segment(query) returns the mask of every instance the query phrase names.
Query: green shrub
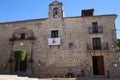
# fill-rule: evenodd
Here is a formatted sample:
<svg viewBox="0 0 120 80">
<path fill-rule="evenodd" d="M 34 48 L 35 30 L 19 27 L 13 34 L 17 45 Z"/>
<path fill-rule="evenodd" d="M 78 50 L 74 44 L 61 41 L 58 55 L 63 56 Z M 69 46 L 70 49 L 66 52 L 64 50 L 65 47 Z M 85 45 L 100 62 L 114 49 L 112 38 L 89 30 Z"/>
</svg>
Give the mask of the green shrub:
<svg viewBox="0 0 120 80">
<path fill-rule="evenodd" d="M 26 50 L 22 50 L 24 49 L 20 50 L 15 50 L 14 53 L 14 57 L 16 61 L 24 61 L 26 57 L 27 53 L 26 54 Z"/>
</svg>

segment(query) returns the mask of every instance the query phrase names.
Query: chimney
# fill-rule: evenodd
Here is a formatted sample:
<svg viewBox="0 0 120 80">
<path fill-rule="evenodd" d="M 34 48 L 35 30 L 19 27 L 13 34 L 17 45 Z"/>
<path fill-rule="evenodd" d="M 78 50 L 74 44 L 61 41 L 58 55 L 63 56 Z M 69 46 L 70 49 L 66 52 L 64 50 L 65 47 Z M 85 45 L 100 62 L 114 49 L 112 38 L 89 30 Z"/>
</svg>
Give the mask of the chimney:
<svg viewBox="0 0 120 80">
<path fill-rule="evenodd" d="M 80 16 L 84 17 L 93 16 L 94 12 L 94 9 L 89 9 L 85 10 L 82 10 L 82 15 Z"/>
</svg>

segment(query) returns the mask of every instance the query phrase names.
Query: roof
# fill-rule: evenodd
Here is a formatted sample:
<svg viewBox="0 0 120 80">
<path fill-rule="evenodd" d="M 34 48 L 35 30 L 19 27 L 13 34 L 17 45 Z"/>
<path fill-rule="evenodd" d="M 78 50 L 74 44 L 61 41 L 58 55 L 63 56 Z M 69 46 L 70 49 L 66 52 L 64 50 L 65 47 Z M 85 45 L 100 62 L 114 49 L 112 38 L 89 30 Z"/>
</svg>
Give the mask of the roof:
<svg viewBox="0 0 120 80">
<path fill-rule="evenodd" d="M 87 18 L 100 17 L 104 17 L 109 16 L 107 17 L 112 16 L 114 16 L 116 19 L 117 15 L 115 14 L 106 14 L 104 15 L 97 15 L 84 17 L 80 16 L 76 16 L 66 17 L 63 18 L 65 19 L 72 18 L 70 19 L 75 18 Z M 13 23 L 20 23 L 24 22 L 37 21 L 45 21 L 49 18 L 41 18 L 39 19 L 35 19 L 25 20 L 17 21 L 5 22 L 1 22 L 0 24 Z"/>
</svg>

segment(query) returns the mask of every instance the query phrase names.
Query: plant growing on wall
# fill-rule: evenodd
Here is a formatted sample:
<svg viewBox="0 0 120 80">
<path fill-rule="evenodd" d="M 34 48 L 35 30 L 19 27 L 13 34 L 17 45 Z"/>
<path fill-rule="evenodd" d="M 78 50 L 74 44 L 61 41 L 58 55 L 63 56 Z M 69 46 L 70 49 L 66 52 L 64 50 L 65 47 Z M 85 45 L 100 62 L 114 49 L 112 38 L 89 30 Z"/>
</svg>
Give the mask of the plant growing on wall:
<svg viewBox="0 0 120 80">
<path fill-rule="evenodd" d="M 116 43 L 117 45 L 117 51 L 119 54 L 120 55 L 120 39 L 117 39 Z M 120 65 L 120 58 L 119 56 L 119 60 L 118 62 Z"/>
<path fill-rule="evenodd" d="M 24 61 L 26 56 L 26 51 L 22 49 L 23 50 L 15 50 L 14 53 L 14 57 L 16 61 Z"/>
<path fill-rule="evenodd" d="M 120 52 L 120 39 L 117 39 L 116 44 L 117 42 L 118 52 Z"/>
<path fill-rule="evenodd" d="M 18 63 L 18 72 L 20 68 L 20 62 L 25 60 L 27 52 L 26 54 L 26 50 L 20 49 L 22 50 L 15 50 L 14 53 L 14 57 L 15 59 Z"/>
</svg>

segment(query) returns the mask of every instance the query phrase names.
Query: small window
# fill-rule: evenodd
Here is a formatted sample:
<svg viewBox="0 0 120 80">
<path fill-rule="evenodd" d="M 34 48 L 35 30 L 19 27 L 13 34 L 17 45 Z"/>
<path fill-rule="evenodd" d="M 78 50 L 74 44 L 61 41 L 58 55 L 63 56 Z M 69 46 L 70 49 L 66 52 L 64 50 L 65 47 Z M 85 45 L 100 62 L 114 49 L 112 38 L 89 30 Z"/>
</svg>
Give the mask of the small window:
<svg viewBox="0 0 120 80">
<path fill-rule="evenodd" d="M 25 33 L 21 33 L 20 39 L 25 39 Z"/>
<path fill-rule="evenodd" d="M 58 30 L 54 30 L 52 31 L 51 32 L 51 38 L 58 38 Z"/>
<path fill-rule="evenodd" d="M 92 25 L 93 34 L 94 33 L 98 33 L 98 26 L 97 22 L 93 22 Z"/>
</svg>

